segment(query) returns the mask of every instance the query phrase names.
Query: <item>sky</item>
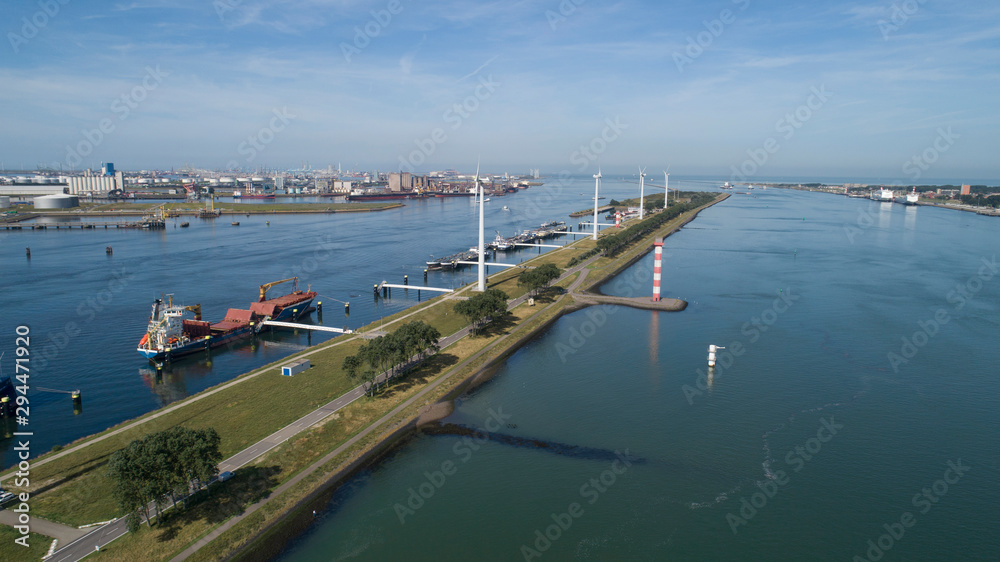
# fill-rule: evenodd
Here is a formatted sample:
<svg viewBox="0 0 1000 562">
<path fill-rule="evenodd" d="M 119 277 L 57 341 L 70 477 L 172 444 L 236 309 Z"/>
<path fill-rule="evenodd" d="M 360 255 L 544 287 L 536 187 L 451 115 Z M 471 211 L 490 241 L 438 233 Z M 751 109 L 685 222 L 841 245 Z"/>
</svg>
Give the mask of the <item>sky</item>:
<svg viewBox="0 0 1000 562">
<path fill-rule="evenodd" d="M 981 1 L 902 0 L 865 2 L 562 0 L 537 1 L 289 0 L 146 0 L 114 2 L 95 0 L 4 0 L 0 6 L 0 161 L 5 169 L 45 166 L 77 170 L 111 160 L 120 169 L 285 169 L 302 167 L 425 172 L 453 167 L 470 171 L 478 160 L 492 172 L 593 173 L 598 169 L 626 172 L 638 167 L 737 180 L 784 176 L 895 178 L 917 183 L 938 178 L 1000 178 L 1000 104 L 997 99 L 1000 65 L 1000 3 Z"/>
</svg>

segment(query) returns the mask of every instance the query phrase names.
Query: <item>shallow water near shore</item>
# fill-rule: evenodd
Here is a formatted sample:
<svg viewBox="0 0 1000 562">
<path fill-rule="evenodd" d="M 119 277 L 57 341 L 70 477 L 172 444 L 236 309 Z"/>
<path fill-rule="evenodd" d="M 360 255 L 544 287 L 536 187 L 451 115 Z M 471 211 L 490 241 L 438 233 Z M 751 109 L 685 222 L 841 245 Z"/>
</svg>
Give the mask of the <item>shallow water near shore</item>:
<svg viewBox="0 0 1000 562">
<path fill-rule="evenodd" d="M 617 458 L 573 456 L 466 435 L 418 435 L 349 481 L 335 495 L 309 531 L 291 541 L 279 560 L 348 559 L 696 559 L 700 560 L 987 559 L 996 557 L 1000 471 L 997 380 L 992 351 L 1000 341 L 1000 272 L 995 270 L 1000 219 L 925 207 L 917 208 L 772 188 L 753 197 L 737 195 L 709 209 L 664 244 L 664 295 L 689 301 L 686 312 L 664 313 L 617 307 L 594 307 L 566 315 L 510 357 L 491 380 L 460 399 L 445 422 L 505 435 L 511 441 L 534 440 L 624 454 Z M 651 254 L 602 287 L 605 293 L 626 296 L 648 294 L 652 276 Z M 726 346 L 715 372 L 707 373 L 707 345 Z"/>
</svg>

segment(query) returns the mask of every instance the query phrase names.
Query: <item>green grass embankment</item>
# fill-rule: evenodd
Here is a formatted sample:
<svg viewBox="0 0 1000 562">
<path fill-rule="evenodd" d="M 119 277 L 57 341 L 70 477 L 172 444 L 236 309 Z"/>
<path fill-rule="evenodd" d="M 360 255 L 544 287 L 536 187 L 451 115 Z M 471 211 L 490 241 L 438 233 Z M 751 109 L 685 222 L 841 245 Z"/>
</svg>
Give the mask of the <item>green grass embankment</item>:
<svg viewBox="0 0 1000 562">
<path fill-rule="evenodd" d="M 104 477 L 104 465 L 111 454 L 132 440 L 177 425 L 198 429 L 214 427 L 222 438 L 223 454 L 228 457 L 357 385 L 357 381 L 348 379 L 340 369 L 343 358 L 354 353 L 362 341 L 337 338 L 334 345 L 328 343 L 318 346 L 319 351 L 309 357 L 314 367 L 308 372 L 317 376 L 288 378 L 280 376 L 277 367 L 296 356 L 290 357 L 237 378 L 246 380 L 231 386 L 224 383 L 171 406 L 139 418 L 140 424 L 50 461 L 51 453 L 35 460 L 33 474 L 34 491 L 32 509 L 40 517 L 75 526 L 107 520 L 120 515 L 111 494 L 110 482 Z M 394 328 L 393 322 L 400 320 L 422 320 L 436 327 L 444 335 L 452 334 L 466 325 L 465 318 L 454 313 L 448 303 L 441 304 L 441 296 L 383 319 L 382 323 L 366 326 L 361 332 Z M 514 298 L 526 291 L 515 282 L 522 269 L 507 269 L 490 277 L 491 286 L 501 288 Z M 540 255 L 531 264 L 555 263 L 563 268 L 572 254 L 567 251 Z M 93 441 L 93 436 L 67 446 L 68 450 Z M 131 424 L 134 420 L 109 429 L 95 437 L 107 434 Z M 211 393 L 224 385 L 225 390 Z"/>
<path fill-rule="evenodd" d="M 232 454 L 357 385 L 339 370 L 343 357 L 352 354 L 361 341 L 340 338 L 308 351 L 314 367 L 305 374 L 291 378 L 279 376 L 276 363 L 202 393 L 163 410 L 147 414 L 139 425 L 101 442 L 73 450 L 70 454 L 34 468 L 35 481 L 43 486 L 34 498 L 33 513 L 45 518 L 75 524 L 104 520 L 119 515 L 110 495 L 110 483 L 103 477 L 106 457 L 132 439 L 178 424 L 194 428 L 215 427 L 222 437 L 225 455 Z M 546 300 L 542 296 L 540 306 L 515 308 L 514 322 L 488 330 L 483 335 L 459 341 L 377 397 L 359 400 L 240 471 L 208 501 L 194 500 L 189 509 L 166 515 L 164 524 L 142 530 L 113 543 L 103 556 L 112 559 L 163 559 L 171 557 L 227 519 L 290 480 L 305 467 L 369 428 L 375 421 L 429 385 L 455 365 L 477 353 L 504 333 L 515 329 L 522 338 L 560 313 L 573 299 L 565 298 L 541 313 Z M 223 553 L 229 553 L 268 527 L 276 518 L 287 514 L 305 497 L 328 484 L 329 476 L 350 460 L 358 458 L 416 415 L 418 409 L 439 399 L 491 361 L 511 351 L 513 340 L 479 356 L 375 431 L 370 432 L 317 471 L 306 476 L 197 553 L 197 559 L 212 559 Z M 465 325 L 465 320 L 451 311 L 452 300 L 439 297 L 388 317 L 380 325 L 389 330 L 397 320 L 423 320 L 437 327 L 446 336 Z M 508 269 L 491 277 L 490 284 L 518 297 L 525 291 L 515 283 L 522 269 Z M 553 263 L 563 268 L 580 250 L 569 249 L 546 253 L 529 264 Z M 629 256 L 624 255 L 594 267 L 598 271 Z M 576 248 L 593 248 L 594 242 L 586 239 L 575 242 Z M 566 287 L 574 279 L 565 279 L 558 284 Z M 369 325 L 364 331 L 379 329 L 379 325 Z M 262 398 L 274 395 L 276 402 Z"/>
<path fill-rule="evenodd" d="M 30 531 L 27 537 L 28 547 L 22 546 L 14 541 L 23 535 L 11 527 L 0 525 L 0 560 L 7 562 L 38 562 L 48 551 L 53 539 Z"/>
</svg>

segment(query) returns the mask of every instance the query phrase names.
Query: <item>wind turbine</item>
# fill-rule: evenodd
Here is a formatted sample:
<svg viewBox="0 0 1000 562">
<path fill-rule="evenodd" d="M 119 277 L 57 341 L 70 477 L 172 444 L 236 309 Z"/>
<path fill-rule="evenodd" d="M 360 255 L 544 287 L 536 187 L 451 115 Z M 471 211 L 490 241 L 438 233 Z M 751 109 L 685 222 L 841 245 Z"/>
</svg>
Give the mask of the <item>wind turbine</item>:
<svg viewBox="0 0 1000 562">
<path fill-rule="evenodd" d="M 665 188 L 664 209 L 667 209 L 669 194 L 669 174 L 667 170 L 664 170 L 665 180 Z M 669 170 L 669 165 L 668 168 Z"/>
<path fill-rule="evenodd" d="M 484 196 L 482 192 L 482 187 L 479 176 L 479 164 L 477 161 L 477 168 L 475 180 L 477 195 L 479 198 L 479 232 L 478 255 L 478 283 L 477 290 L 481 292 L 486 291 L 485 270 L 485 258 L 484 211 Z"/>
<path fill-rule="evenodd" d="M 592 238 L 595 242 L 598 238 L 598 201 L 600 180 L 602 176 L 600 166 L 598 173 L 592 176 L 595 178 L 595 181 L 594 214 L 593 219 L 593 236 Z"/>
<path fill-rule="evenodd" d="M 641 221 L 644 217 L 644 179 L 646 175 L 644 169 L 645 168 L 639 168 L 640 184 L 640 203 L 639 218 Z"/>
</svg>

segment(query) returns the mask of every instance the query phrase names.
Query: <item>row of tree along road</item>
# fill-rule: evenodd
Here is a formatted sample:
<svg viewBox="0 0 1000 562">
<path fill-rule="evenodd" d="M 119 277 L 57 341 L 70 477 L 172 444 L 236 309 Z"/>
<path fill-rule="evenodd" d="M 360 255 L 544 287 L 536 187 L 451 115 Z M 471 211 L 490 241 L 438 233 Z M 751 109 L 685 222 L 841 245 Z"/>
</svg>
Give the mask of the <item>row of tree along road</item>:
<svg viewBox="0 0 1000 562">
<path fill-rule="evenodd" d="M 158 522 L 163 508 L 169 504 L 177 509 L 178 501 L 201 489 L 218 474 L 218 464 L 222 459 L 219 434 L 212 428 L 196 430 L 178 426 L 134 440 L 110 456 L 107 473 L 114 484 L 114 494 L 121 510 L 125 513 L 129 531 L 136 531 L 144 520 L 152 525 L 150 509 L 154 510 Z M 441 335 L 438 329 L 422 321 L 411 321 L 391 333 L 368 341 L 359 348 L 357 353 L 344 359 L 342 367 L 349 378 L 362 378 L 368 395 L 375 396 L 380 384 L 387 385 L 394 377 L 405 374 L 439 350 L 438 341 Z M 510 314 L 507 308 L 509 296 L 500 289 L 488 289 L 454 305 L 453 310 L 467 318 L 475 334 L 486 325 Z M 552 263 L 521 272 L 517 282 L 534 295 L 562 275 L 562 271 Z M 380 381 L 379 376 L 382 372 L 388 375 Z"/>
<path fill-rule="evenodd" d="M 220 438 L 214 429 L 195 430 L 178 426 L 131 441 L 126 447 L 112 454 L 108 463 L 108 475 L 114 483 L 114 495 L 122 511 L 126 513 L 126 522 L 130 531 L 137 531 L 143 519 L 150 523 L 149 507 L 153 504 L 159 521 L 162 506 L 166 505 L 168 497 L 175 508 L 178 496 L 185 497 L 193 490 L 198 490 L 218 473 L 218 463 L 223 459 L 219 448 Z"/>
</svg>

